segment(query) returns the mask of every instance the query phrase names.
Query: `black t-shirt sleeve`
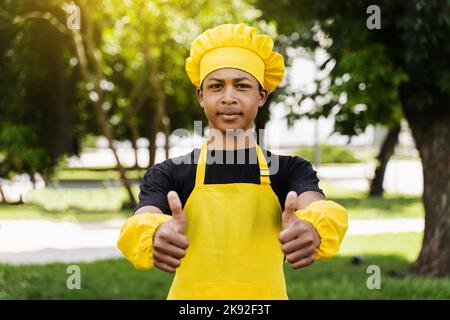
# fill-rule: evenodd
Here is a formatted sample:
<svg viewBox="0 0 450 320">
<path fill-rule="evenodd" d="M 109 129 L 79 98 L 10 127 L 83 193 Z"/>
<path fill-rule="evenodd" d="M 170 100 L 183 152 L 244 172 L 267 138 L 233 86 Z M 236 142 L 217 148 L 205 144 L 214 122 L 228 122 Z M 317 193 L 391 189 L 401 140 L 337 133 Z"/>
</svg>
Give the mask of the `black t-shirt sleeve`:
<svg viewBox="0 0 450 320">
<path fill-rule="evenodd" d="M 135 211 L 144 206 L 154 206 L 160 209 L 164 214 L 172 214 L 167 199 L 167 193 L 172 190 L 174 190 L 173 185 L 174 185 L 171 165 L 171 161 L 164 161 L 164 162 L 156 164 L 147 171 L 140 186 L 139 201 Z"/>
<path fill-rule="evenodd" d="M 324 192 L 319 188 L 319 180 L 316 172 L 308 161 L 296 156 L 292 157 L 289 157 L 287 172 L 289 172 L 287 180 L 287 191 L 295 191 L 299 195 L 306 191 L 315 191 L 321 193 L 325 196 Z"/>
</svg>

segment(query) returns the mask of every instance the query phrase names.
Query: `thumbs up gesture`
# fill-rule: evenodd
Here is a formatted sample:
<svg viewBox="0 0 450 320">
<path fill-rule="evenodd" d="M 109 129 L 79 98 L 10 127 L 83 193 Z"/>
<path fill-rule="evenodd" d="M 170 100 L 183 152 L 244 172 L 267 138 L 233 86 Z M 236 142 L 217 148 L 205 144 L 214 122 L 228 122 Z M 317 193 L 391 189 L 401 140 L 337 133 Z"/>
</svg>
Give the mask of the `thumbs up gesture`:
<svg viewBox="0 0 450 320">
<path fill-rule="evenodd" d="M 286 198 L 284 211 L 282 214 L 282 230 L 279 235 L 279 240 L 282 246 L 282 250 L 285 254 L 286 258 L 291 265 L 293 269 L 296 269 L 307 266 L 313 263 L 315 259 L 315 252 L 320 243 L 320 239 L 314 227 L 309 223 L 302 220 L 296 216 L 295 211 L 296 211 L 297 195 L 294 191 L 290 191 Z"/>
<path fill-rule="evenodd" d="M 177 193 L 174 191 L 170 191 L 167 196 L 170 208 L 172 212 L 172 219 L 159 226 L 154 235 L 153 248 L 153 256 L 154 266 L 162 270 L 173 273 L 180 264 L 182 259 L 185 255 L 189 242 L 187 238 L 184 234 L 187 222 L 186 217 L 182 209 L 182 205 Z"/>
</svg>

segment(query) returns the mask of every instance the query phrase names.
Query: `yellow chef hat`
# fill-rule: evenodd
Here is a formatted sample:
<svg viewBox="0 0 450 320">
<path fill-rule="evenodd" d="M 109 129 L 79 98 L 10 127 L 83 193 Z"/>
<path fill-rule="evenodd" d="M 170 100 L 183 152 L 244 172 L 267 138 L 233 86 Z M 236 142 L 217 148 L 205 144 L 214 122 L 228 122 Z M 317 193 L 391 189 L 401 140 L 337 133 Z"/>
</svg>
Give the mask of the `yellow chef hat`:
<svg viewBox="0 0 450 320">
<path fill-rule="evenodd" d="M 236 68 L 247 72 L 254 76 L 262 86 L 271 93 L 281 81 L 284 73 L 284 58 L 278 53 L 273 51 L 273 41 L 271 37 L 267 35 L 260 35 L 256 34 L 256 28 L 241 23 L 239 24 L 224 24 L 207 30 L 195 38 L 191 46 L 190 55 L 186 60 L 186 71 L 192 83 L 199 88 L 204 78 L 211 72 L 223 68 Z"/>
</svg>

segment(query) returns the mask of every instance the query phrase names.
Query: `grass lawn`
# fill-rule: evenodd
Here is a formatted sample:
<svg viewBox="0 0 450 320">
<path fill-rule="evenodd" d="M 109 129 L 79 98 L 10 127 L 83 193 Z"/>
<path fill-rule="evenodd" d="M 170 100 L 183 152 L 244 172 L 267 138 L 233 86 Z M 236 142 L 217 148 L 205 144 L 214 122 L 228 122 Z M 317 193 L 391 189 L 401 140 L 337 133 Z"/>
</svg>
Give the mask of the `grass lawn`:
<svg viewBox="0 0 450 320">
<path fill-rule="evenodd" d="M 29 193 L 25 200 L 25 204 L 21 205 L 10 205 L 0 204 L 0 219 L 43 219 L 61 221 L 85 222 L 90 221 L 99 221 L 111 219 L 123 219 L 131 215 L 132 210 L 126 207 L 127 194 L 123 188 L 94 188 L 90 189 L 74 188 L 48 188 L 44 189 L 38 189 Z M 139 187 L 133 187 L 133 191 L 137 198 Z"/>
<path fill-rule="evenodd" d="M 367 197 L 367 192 L 337 187 L 331 183 L 321 182 L 320 186 L 325 193 L 328 199 L 335 201 L 347 208 L 351 219 L 369 219 L 408 218 L 424 218 L 424 208 L 420 196 L 389 193 L 386 192 L 382 198 L 373 198 Z"/>
<path fill-rule="evenodd" d="M 96 222 L 117 219 L 125 219 L 131 215 L 131 210 L 125 209 L 126 210 L 116 209 L 110 211 L 100 210 L 84 210 L 77 208 L 69 208 L 62 210 L 55 210 L 47 209 L 35 204 L 14 205 L 14 206 L 0 204 L 0 220 L 39 219 L 55 221 L 78 222 Z"/>
<path fill-rule="evenodd" d="M 113 180 L 115 181 L 119 180 L 120 176 L 118 171 L 113 168 L 84 169 L 80 168 L 73 168 L 69 169 L 64 169 L 57 171 L 53 177 L 52 176 L 52 181 L 62 181 L 60 180 L 69 181 L 100 181 L 105 180 L 109 181 Z M 128 179 L 139 179 L 145 173 L 145 169 L 140 170 L 132 169 L 126 169 L 126 175 Z"/>
<path fill-rule="evenodd" d="M 349 236 L 345 240 L 340 254 L 328 262 L 318 261 L 309 267 L 294 271 L 286 263 L 285 268 L 289 299 L 450 299 L 450 278 L 436 279 L 422 278 L 408 274 L 400 279 L 389 276 L 392 271 L 406 271 L 408 265 L 416 256 L 420 247 L 422 234 L 417 233 L 404 233 L 363 236 Z M 135 270 L 128 262 L 122 259 L 117 259 L 88 263 L 77 263 L 81 270 L 81 290 L 67 290 L 66 282 L 69 275 L 66 271 L 69 264 L 59 264 L 19 266 L 0 265 L 0 299 L 165 299 L 173 276 L 156 269 L 144 272 Z M 381 270 L 381 289 L 369 290 L 366 285 L 369 275 L 366 268 L 370 265 L 378 265 Z M 351 265 L 351 259 L 353 255 L 363 256 L 362 264 Z"/>
</svg>

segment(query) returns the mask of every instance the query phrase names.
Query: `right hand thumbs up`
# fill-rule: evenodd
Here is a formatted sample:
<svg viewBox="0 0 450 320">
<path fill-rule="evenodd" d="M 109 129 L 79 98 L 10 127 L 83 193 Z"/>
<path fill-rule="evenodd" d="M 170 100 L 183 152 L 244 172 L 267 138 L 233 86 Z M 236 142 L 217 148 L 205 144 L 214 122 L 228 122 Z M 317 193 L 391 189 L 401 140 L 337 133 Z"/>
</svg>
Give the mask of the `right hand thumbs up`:
<svg viewBox="0 0 450 320">
<path fill-rule="evenodd" d="M 182 205 L 177 193 L 174 191 L 170 191 L 167 195 L 169 205 L 172 212 L 172 219 L 159 226 L 155 233 L 153 244 L 153 254 L 154 266 L 164 271 L 173 272 L 180 266 L 181 260 L 185 255 L 189 242 L 187 238 L 184 234 L 186 229 L 186 217 L 182 209 Z"/>
<path fill-rule="evenodd" d="M 184 234 L 186 227 L 186 217 L 182 209 L 182 205 L 177 193 L 174 191 L 170 191 L 167 195 L 169 205 L 172 212 L 172 216 L 175 222 L 176 228 L 179 233 L 183 233 Z"/>
<path fill-rule="evenodd" d="M 292 191 L 290 191 L 287 195 L 285 202 L 285 208 L 282 214 L 282 229 L 284 230 L 290 226 L 297 218 L 296 213 L 295 215 L 297 200 L 297 196 L 296 192 Z"/>
</svg>

